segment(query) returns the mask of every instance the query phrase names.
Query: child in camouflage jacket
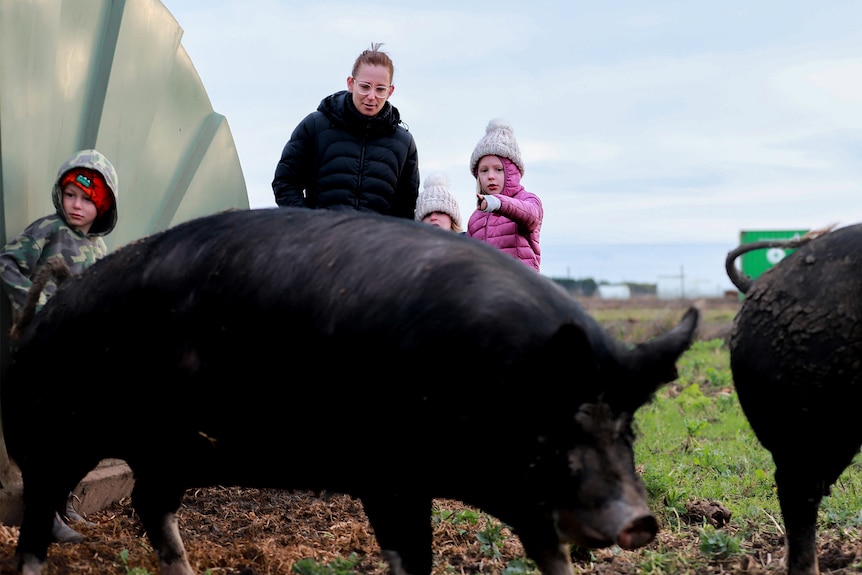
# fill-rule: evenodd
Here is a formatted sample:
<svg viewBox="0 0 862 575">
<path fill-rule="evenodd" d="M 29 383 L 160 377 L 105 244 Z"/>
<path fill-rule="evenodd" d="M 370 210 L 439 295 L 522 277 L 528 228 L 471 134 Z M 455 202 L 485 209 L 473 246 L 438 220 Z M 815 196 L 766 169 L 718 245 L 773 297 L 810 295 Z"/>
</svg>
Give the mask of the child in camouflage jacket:
<svg viewBox="0 0 862 575">
<path fill-rule="evenodd" d="M 63 258 L 71 274 L 78 274 L 108 253 L 103 236 L 114 230 L 118 218 L 117 201 L 118 179 L 114 167 L 104 155 L 93 149 L 85 149 L 74 153 L 62 163 L 52 189 L 52 198 L 56 213 L 38 218 L 4 246 L 0 254 L 0 281 L 11 302 L 13 324 L 17 321 L 27 301 L 29 288 L 41 269 L 53 258 Z M 56 541 L 69 542 L 81 541 L 84 537 L 65 523 L 63 518 L 85 521 L 73 508 L 71 494 L 65 509 L 55 515 L 53 534 Z M 54 280 L 47 280 L 35 308 L 38 312 L 57 288 Z"/>
<path fill-rule="evenodd" d="M 97 150 L 89 149 L 74 153 L 62 163 L 52 190 L 52 198 L 56 213 L 38 218 L 4 246 L 0 255 L 0 280 L 11 302 L 14 323 L 26 303 L 30 286 L 40 270 L 51 257 L 62 257 L 66 262 L 72 275 L 77 274 L 108 253 L 103 237 L 114 230 L 118 219 L 117 202 L 118 181 L 116 171 L 108 159 Z M 55 282 L 48 281 L 36 306 L 39 310 L 56 289 Z"/>
</svg>

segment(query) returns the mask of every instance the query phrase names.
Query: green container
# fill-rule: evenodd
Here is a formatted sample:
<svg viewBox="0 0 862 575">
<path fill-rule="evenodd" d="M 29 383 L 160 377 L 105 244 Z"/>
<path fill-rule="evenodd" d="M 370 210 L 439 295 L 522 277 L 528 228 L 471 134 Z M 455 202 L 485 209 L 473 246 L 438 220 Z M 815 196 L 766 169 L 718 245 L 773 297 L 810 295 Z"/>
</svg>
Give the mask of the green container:
<svg viewBox="0 0 862 575">
<path fill-rule="evenodd" d="M 750 278 L 755 279 L 782 260 L 794 250 L 778 248 L 767 248 L 746 253 L 741 256 L 741 271 Z M 809 230 L 798 230 L 778 231 L 773 230 L 769 231 L 740 231 L 740 243 L 744 244 L 761 241 L 786 240 L 797 238 L 805 234 Z"/>
</svg>

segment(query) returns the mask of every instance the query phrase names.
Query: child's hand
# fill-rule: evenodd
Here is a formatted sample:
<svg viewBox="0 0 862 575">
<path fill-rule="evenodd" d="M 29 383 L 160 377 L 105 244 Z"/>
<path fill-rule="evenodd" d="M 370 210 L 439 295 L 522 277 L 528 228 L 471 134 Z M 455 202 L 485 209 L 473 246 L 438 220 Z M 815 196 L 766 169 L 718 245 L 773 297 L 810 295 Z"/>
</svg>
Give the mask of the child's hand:
<svg viewBox="0 0 862 575">
<path fill-rule="evenodd" d="M 477 209 L 481 211 L 485 211 L 487 208 L 487 202 L 485 199 L 484 195 L 476 193 L 477 199 Z"/>
<path fill-rule="evenodd" d="M 477 193 L 477 210 L 484 212 L 494 212 L 501 207 L 501 201 L 496 195 L 490 194 L 485 194 Z"/>
</svg>

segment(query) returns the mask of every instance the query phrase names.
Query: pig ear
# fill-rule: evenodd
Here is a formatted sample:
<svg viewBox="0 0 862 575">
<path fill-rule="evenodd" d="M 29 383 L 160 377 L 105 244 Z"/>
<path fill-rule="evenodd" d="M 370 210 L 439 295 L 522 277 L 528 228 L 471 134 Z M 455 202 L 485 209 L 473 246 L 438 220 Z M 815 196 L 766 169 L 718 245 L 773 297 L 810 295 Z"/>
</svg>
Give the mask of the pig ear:
<svg viewBox="0 0 862 575">
<path fill-rule="evenodd" d="M 690 307 L 681 320 L 679 324 L 669 331 L 635 347 L 635 352 L 642 356 L 638 359 L 646 372 L 653 372 L 660 383 L 668 383 L 677 377 L 676 362 L 681 355 L 690 347 L 694 340 L 700 320 L 700 311 L 695 307 Z"/>
<path fill-rule="evenodd" d="M 678 325 L 669 331 L 646 342 L 639 344 L 627 352 L 623 360 L 631 379 L 637 381 L 637 389 L 615 389 L 613 394 L 618 403 L 628 403 L 631 411 L 647 402 L 654 392 L 662 385 L 673 381 L 678 377 L 677 364 L 678 358 L 693 344 L 700 319 L 700 312 L 696 307 L 690 307 Z"/>
</svg>

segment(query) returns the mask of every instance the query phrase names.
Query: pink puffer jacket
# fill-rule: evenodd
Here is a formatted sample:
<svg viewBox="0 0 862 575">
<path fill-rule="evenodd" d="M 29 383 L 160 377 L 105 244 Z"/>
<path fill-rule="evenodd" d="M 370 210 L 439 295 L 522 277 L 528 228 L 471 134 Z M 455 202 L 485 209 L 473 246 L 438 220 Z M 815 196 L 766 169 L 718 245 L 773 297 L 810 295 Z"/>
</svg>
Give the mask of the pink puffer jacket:
<svg viewBox="0 0 862 575">
<path fill-rule="evenodd" d="M 510 160 L 501 157 L 506 176 L 502 192 L 495 195 L 501 202 L 500 208 L 494 212 L 483 212 L 475 209 L 468 222 L 467 235 L 492 245 L 500 249 L 539 271 L 541 258 L 539 241 L 543 212 L 541 200 L 534 194 L 525 190 L 520 184 L 521 175 L 517 167 Z"/>
</svg>

